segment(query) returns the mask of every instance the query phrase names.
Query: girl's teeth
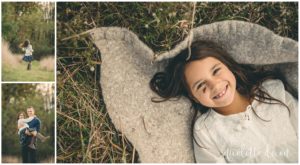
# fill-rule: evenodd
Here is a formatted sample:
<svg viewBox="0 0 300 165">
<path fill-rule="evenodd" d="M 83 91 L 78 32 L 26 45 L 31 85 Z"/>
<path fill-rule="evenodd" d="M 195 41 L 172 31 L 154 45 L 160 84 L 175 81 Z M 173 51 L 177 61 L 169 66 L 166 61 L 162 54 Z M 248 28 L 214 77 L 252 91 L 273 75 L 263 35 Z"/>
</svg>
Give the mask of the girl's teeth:
<svg viewBox="0 0 300 165">
<path fill-rule="evenodd" d="M 226 88 L 225 89 L 225 90 L 221 92 L 221 93 L 214 97 L 217 99 L 219 98 L 225 94 Z"/>
</svg>

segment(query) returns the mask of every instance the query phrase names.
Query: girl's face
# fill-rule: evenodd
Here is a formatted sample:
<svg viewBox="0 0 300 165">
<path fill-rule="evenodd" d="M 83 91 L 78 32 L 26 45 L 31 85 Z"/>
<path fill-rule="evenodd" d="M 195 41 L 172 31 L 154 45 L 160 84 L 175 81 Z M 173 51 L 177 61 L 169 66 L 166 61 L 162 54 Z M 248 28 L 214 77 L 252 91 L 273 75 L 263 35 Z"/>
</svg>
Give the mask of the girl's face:
<svg viewBox="0 0 300 165">
<path fill-rule="evenodd" d="M 19 119 L 24 119 L 24 114 L 22 112 L 19 116 Z"/>
<path fill-rule="evenodd" d="M 200 60 L 193 61 L 186 66 L 185 71 L 185 76 L 187 84 L 195 101 L 207 107 L 215 108 L 220 107 L 224 107 L 230 105 L 233 101 L 236 91 L 236 80 L 234 74 L 220 61 L 215 58 L 211 57 L 207 57 Z"/>
</svg>

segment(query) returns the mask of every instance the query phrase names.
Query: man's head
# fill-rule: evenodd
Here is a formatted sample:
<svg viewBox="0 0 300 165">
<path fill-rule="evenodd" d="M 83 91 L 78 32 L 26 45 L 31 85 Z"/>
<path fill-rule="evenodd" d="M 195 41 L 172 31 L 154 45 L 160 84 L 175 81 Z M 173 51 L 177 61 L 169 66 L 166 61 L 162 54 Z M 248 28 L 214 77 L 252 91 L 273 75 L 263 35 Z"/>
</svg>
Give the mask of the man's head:
<svg viewBox="0 0 300 165">
<path fill-rule="evenodd" d="M 30 118 L 31 117 L 35 115 L 35 111 L 33 107 L 31 106 L 32 107 L 28 107 L 27 110 L 27 114 Z"/>
</svg>

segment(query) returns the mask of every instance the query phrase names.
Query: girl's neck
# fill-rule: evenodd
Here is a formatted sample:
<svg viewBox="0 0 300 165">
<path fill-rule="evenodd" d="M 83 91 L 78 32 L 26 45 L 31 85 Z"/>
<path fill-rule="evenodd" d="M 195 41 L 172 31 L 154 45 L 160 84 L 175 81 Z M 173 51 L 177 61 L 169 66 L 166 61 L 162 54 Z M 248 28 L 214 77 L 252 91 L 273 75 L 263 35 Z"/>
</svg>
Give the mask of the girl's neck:
<svg viewBox="0 0 300 165">
<path fill-rule="evenodd" d="M 235 94 L 233 101 L 230 105 L 223 107 L 214 108 L 215 111 L 223 115 L 229 115 L 237 113 L 244 112 L 249 104 L 251 104 L 251 100 L 248 98 L 240 94 L 236 91 Z"/>
</svg>

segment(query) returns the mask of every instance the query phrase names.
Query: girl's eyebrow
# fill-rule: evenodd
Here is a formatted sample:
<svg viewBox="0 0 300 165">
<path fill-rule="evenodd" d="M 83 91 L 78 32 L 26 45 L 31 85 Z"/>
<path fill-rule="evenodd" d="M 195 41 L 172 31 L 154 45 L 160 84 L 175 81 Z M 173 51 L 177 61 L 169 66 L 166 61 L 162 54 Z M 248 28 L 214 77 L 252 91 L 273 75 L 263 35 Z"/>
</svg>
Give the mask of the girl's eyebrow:
<svg viewBox="0 0 300 165">
<path fill-rule="evenodd" d="M 199 80 L 194 83 L 192 88 L 196 88 L 195 87 L 197 84 L 202 82 L 204 80 L 201 79 Z M 217 66 L 221 64 L 222 63 L 218 63 L 214 65 L 210 70 L 212 72 Z"/>
</svg>

